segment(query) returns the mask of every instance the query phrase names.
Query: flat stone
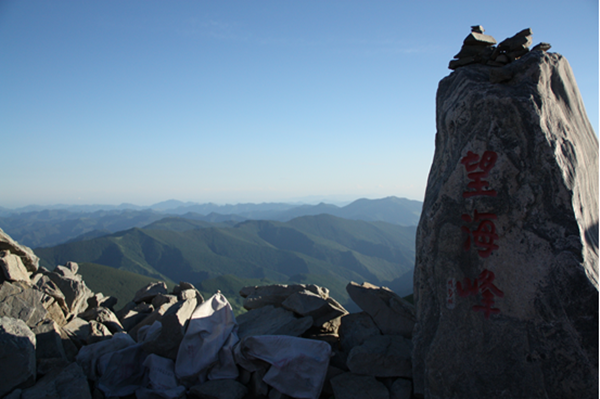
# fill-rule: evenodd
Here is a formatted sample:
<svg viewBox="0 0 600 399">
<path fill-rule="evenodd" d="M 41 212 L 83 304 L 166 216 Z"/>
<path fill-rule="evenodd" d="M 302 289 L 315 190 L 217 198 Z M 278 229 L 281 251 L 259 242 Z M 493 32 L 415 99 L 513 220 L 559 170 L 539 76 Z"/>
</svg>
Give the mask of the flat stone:
<svg viewBox="0 0 600 399">
<path fill-rule="evenodd" d="M 28 272 L 34 273 L 38 270 L 39 264 L 39 259 L 32 250 L 28 247 L 19 244 L 15 241 L 0 228 L 0 251 L 5 250 L 9 250 L 11 254 L 15 254 L 21 258 L 23 264 Z"/>
<path fill-rule="evenodd" d="M 364 375 L 359 375 L 352 373 L 343 373 L 331 379 L 331 385 L 336 398 L 351 399 L 363 399 L 367 398 L 372 399 L 390 399 L 390 393 L 383 383 L 376 380 L 375 377 Z"/>
<path fill-rule="evenodd" d="M 167 286 L 165 282 L 160 281 L 158 282 L 150 283 L 144 287 L 138 290 L 135 295 L 133 301 L 137 303 L 144 302 L 151 302 L 154 297 L 159 294 L 167 295 Z"/>
<path fill-rule="evenodd" d="M 365 282 L 361 285 L 351 282 L 347 285 L 346 289 L 353 301 L 364 311 L 370 315 L 375 323 L 383 334 L 396 335 L 402 335 L 408 338 L 412 336 L 413 327 L 416 319 L 414 306 L 403 299 L 386 287 L 378 287 Z"/>
<path fill-rule="evenodd" d="M 298 337 L 308 330 L 313 325 L 313 320 L 311 316 L 300 318 L 295 318 L 293 312 L 280 308 L 276 308 L 272 305 L 268 305 L 245 313 L 236 318 L 238 325 L 238 335 L 240 339 L 248 336 L 263 335 L 286 335 Z"/>
<path fill-rule="evenodd" d="M 531 51 L 535 51 L 539 50 L 543 51 L 547 51 L 551 48 L 551 44 L 549 43 L 544 42 L 540 42 L 532 48 L 531 47 Z"/>
<path fill-rule="evenodd" d="M 398 335 L 381 335 L 368 338 L 363 344 L 354 347 L 350 352 L 347 360 L 347 364 L 350 371 L 357 374 L 370 375 L 376 377 L 412 377 L 412 365 L 411 360 L 412 344 L 410 340 Z"/>
<path fill-rule="evenodd" d="M 19 256 L 11 254 L 9 250 L 0 251 L 0 271 L 4 273 L 5 280 L 10 281 L 22 281 L 27 283 L 31 282 L 29 275 Z"/>
<path fill-rule="evenodd" d="M 193 399 L 242 399 L 247 395 L 248 390 L 244 385 L 237 381 L 232 379 L 223 379 L 221 380 L 211 380 L 199 385 L 191 387 L 188 393 L 188 398 Z"/>
<path fill-rule="evenodd" d="M 464 40 L 464 44 L 471 45 L 484 44 L 489 45 L 493 45 L 497 43 L 497 42 L 492 36 L 481 33 L 475 32 L 471 32 Z"/>
<path fill-rule="evenodd" d="M 178 298 L 176 295 L 164 294 L 159 294 L 153 298 L 151 303 L 154 308 L 157 309 L 162 305 L 166 303 L 167 304 L 173 304 L 177 302 L 178 302 Z"/>
<path fill-rule="evenodd" d="M 347 314 L 342 317 L 340 327 L 338 331 L 341 345 L 344 351 L 349 353 L 353 347 L 360 345 L 368 338 L 378 335 L 381 335 L 381 332 L 369 314 L 365 312 Z"/>
</svg>

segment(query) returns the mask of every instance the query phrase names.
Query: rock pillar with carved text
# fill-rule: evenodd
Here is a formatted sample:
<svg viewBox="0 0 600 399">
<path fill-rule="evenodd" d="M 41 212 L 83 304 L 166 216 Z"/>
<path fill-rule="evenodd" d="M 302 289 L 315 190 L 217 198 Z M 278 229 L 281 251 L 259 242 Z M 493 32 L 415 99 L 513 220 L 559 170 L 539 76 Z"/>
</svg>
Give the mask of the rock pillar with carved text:
<svg viewBox="0 0 600 399">
<path fill-rule="evenodd" d="M 427 398 L 585 398 L 598 396 L 598 140 L 589 122 L 570 65 L 560 54 L 533 51 L 503 68 L 503 75 L 511 78 L 500 83 L 492 83 L 499 68 L 478 64 L 461 67 L 440 82 L 436 98 L 437 120 L 436 148 L 417 236 L 414 293 L 417 317 L 413 338 L 413 369 L 415 394 Z"/>
</svg>

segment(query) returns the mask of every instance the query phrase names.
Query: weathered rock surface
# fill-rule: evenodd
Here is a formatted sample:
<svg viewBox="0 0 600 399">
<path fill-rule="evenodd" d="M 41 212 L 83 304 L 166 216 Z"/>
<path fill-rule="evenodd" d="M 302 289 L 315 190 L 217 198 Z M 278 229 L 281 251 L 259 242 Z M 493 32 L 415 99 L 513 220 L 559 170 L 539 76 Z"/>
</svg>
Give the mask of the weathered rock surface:
<svg viewBox="0 0 600 399">
<path fill-rule="evenodd" d="M 8 317 L 0 317 L 0 376 L 0 398 L 16 388 L 23 388 L 32 385 L 36 379 L 36 340 L 35 335 L 22 320 Z"/>
<path fill-rule="evenodd" d="M 402 335 L 408 338 L 411 337 L 415 321 L 415 311 L 414 306 L 401 298 L 386 287 L 378 287 L 366 282 L 362 285 L 351 282 L 347 285 L 346 289 L 353 301 L 363 310 L 371 316 L 376 324 L 383 334 L 396 335 Z"/>
<path fill-rule="evenodd" d="M 329 321 L 348 313 L 339 303 L 332 298 L 325 298 L 308 290 L 302 290 L 291 295 L 282 302 L 281 306 L 286 309 L 294 312 L 301 316 L 311 316 L 313 319 L 313 326 L 320 326 Z"/>
<path fill-rule="evenodd" d="M 491 66 L 475 65 L 460 68 L 440 82 L 437 94 L 437 125 L 436 148 L 417 236 L 414 293 L 418 319 L 413 337 L 414 391 L 428 398 L 531 398 L 598 397 L 598 141 L 589 122 L 568 62 L 560 55 L 537 51 L 528 53 L 508 66 L 514 75 L 503 84 L 489 82 Z"/>
<path fill-rule="evenodd" d="M 65 303 L 68 310 L 67 318 L 71 316 L 74 316 L 86 310 L 88 306 L 87 302 L 88 298 L 92 297 L 93 293 L 87 286 L 80 275 L 73 272 L 73 271 L 78 269 L 74 267 L 57 266 L 54 271 L 47 274 L 51 281 L 55 283 L 56 285 L 64 295 L 65 299 Z"/>
<path fill-rule="evenodd" d="M 0 316 L 6 316 L 16 318 L 24 321 L 29 327 L 33 327 L 42 321 L 46 317 L 48 312 L 45 307 L 50 305 L 51 299 L 39 290 L 32 288 L 25 284 L 4 282 L 0 287 Z"/>
</svg>

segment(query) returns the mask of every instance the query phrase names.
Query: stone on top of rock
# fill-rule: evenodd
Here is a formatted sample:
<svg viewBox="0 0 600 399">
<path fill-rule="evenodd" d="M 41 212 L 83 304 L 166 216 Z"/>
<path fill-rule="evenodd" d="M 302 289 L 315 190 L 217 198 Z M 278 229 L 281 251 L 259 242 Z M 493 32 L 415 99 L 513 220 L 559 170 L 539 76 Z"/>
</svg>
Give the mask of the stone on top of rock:
<svg viewBox="0 0 600 399">
<path fill-rule="evenodd" d="M 511 69 L 515 75 L 504 85 L 489 82 L 490 67 L 479 65 L 457 69 L 439 83 L 436 100 L 437 124 L 436 147 L 417 233 L 414 289 L 417 317 L 413 339 L 413 381 L 415 393 L 434 398 L 463 397 L 508 397 L 589 398 L 598 396 L 598 140 L 589 121 L 568 61 L 559 54 L 536 51 L 527 54 L 503 68 Z"/>
<path fill-rule="evenodd" d="M 11 254 L 15 254 L 21 258 L 23 264 L 28 272 L 34 273 L 38 270 L 39 264 L 39 259 L 30 248 L 19 244 L 15 241 L 0 228 L 0 251 L 5 250 L 9 250 Z"/>
<path fill-rule="evenodd" d="M 134 297 L 133 302 L 138 303 L 145 302 L 150 303 L 154 297 L 160 294 L 166 295 L 168 292 L 166 283 L 162 281 L 150 283 L 143 287 L 137 291 Z"/>
<path fill-rule="evenodd" d="M 547 51 L 551 48 L 551 44 L 549 43 L 544 42 L 540 42 L 532 48 L 531 49 L 530 51 L 535 51 L 539 50 L 543 51 Z"/>
<path fill-rule="evenodd" d="M 532 32 L 530 28 L 524 29 L 513 36 L 504 40 L 496 47 L 496 40 L 491 36 L 483 34 L 484 30 L 481 25 L 471 26 L 471 32 L 463 42 L 460 52 L 454 56 L 455 59 L 450 61 L 449 66 L 450 69 L 455 69 L 459 67 L 474 64 L 482 64 L 495 67 L 501 67 L 510 63 L 527 53 L 532 43 Z M 550 47 L 546 42 L 544 46 L 536 46 L 536 50 L 548 50 Z"/>
<path fill-rule="evenodd" d="M 398 296 L 397 294 L 385 287 L 378 287 L 366 282 L 359 286 L 356 282 L 351 282 L 347 285 L 346 289 L 352 300 L 364 311 L 370 315 L 375 323 L 383 334 L 400 335 L 410 338 L 412 336 L 412 332 L 416 318 L 414 306 Z"/>
<path fill-rule="evenodd" d="M 31 281 L 27 270 L 23 264 L 21 258 L 18 256 L 10 253 L 10 250 L 6 250 L 0 251 L 0 275 L 4 274 L 3 275 L 5 280 L 10 281 L 23 281 L 29 284 Z"/>
<path fill-rule="evenodd" d="M 9 317 L 0 317 L 0 376 L 0 398 L 17 388 L 24 388 L 33 385 L 36 379 L 36 339 L 35 335 L 22 320 Z"/>
</svg>

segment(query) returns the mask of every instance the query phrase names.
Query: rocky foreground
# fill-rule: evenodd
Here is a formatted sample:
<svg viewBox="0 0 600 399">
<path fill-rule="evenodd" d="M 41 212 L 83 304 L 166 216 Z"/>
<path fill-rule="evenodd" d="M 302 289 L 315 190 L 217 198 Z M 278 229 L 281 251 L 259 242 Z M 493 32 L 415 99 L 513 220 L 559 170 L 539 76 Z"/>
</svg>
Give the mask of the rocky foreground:
<svg viewBox="0 0 600 399">
<path fill-rule="evenodd" d="M 346 290 L 364 312 L 350 314 L 328 294 L 328 289 L 314 285 L 278 285 L 244 288 L 240 291 L 247 312 L 235 318 L 225 297 L 219 293 L 205 300 L 192 284 L 182 282 L 169 293 L 164 282 L 154 283 L 140 289 L 132 300 L 116 312 L 116 298 L 91 292 L 78 272 L 78 264 L 70 262 L 51 271 L 38 266 L 38 260 L 31 250 L 18 244 L 0 230 L 0 374 L 0 397 L 15 399 L 50 398 L 228 398 L 410 398 L 412 390 L 411 336 L 415 320 L 414 307 L 389 290 L 368 284 L 349 283 Z"/>
</svg>

